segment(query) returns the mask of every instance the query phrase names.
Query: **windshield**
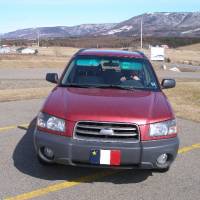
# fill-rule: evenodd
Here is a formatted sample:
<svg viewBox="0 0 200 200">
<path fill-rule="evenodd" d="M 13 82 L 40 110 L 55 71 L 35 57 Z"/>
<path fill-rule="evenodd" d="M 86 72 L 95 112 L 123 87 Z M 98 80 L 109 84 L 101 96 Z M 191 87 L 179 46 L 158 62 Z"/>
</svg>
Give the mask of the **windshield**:
<svg viewBox="0 0 200 200">
<path fill-rule="evenodd" d="M 150 65 L 148 61 L 144 59 L 126 58 L 110 57 L 82 56 L 78 56 L 71 62 L 69 66 L 62 79 L 61 84 L 62 86 L 87 87 L 119 88 L 123 89 L 136 89 L 151 90 L 155 90 L 159 89 L 157 81 Z"/>
</svg>

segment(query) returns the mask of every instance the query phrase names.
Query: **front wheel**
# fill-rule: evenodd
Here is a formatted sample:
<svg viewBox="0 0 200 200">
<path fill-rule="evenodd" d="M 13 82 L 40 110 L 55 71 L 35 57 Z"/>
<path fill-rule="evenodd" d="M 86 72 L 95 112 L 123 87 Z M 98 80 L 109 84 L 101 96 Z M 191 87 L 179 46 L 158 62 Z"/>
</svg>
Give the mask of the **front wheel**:
<svg viewBox="0 0 200 200">
<path fill-rule="evenodd" d="M 44 159 L 39 156 L 41 155 L 37 155 L 37 159 L 40 164 L 44 166 L 50 166 L 54 164 L 53 162 L 49 162 L 44 160 Z"/>
<path fill-rule="evenodd" d="M 154 169 L 155 172 L 163 173 L 167 173 L 165 172 L 169 171 L 170 167 L 166 167 L 168 168 L 164 168 Z"/>
</svg>

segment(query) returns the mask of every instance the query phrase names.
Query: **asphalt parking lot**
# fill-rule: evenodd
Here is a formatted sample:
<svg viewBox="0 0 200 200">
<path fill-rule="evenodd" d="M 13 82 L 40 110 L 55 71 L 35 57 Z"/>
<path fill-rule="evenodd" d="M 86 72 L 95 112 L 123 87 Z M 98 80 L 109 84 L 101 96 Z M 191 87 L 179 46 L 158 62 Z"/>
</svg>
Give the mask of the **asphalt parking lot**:
<svg viewBox="0 0 200 200">
<path fill-rule="evenodd" d="M 161 199 L 179 199 L 184 200 L 192 199 L 196 200 L 200 198 L 200 123 L 198 123 L 182 119 L 178 119 L 180 143 L 179 155 L 168 173 L 158 173 L 153 171 L 123 170 L 94 169 L 90 168 L 81 168 L 57 165 L 46 167 L 40 165 L 37 160 L 34 152 L 32 140 L 32 135 L 35 123 L 34 119 L 38 111 L 44 100 L 28 100 L 26 101 L 21 101 L 0 103 L 0 159 L 0 199 L 14 199 L 18 200 L 27 199 L 39 199 L 43 200 L 50 199 L 110 199 L 121 199 L 125 200 L 136 199 L 140 200 Z M 27 123 L 30 126 L 27 128 Z"/>
</svg>

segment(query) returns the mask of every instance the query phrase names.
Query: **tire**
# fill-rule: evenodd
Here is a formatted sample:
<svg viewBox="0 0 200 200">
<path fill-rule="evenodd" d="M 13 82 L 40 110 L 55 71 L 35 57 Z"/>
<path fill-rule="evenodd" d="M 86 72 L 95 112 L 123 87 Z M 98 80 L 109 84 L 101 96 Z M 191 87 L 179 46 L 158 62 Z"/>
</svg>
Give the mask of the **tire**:
<svg viewBox="0 0 200 200">
<path fill-rule="evenodd" d="M 162 168 L 158 169 L 155 169 L 155 171 L 161 173 L 165 173 L 169 171 L 170 167 L 165 168 L 161 169 Z"/>
<path fill-rule="evenodd" d="M 48 162 L 43 159 L 38 155 L 37 154 L 37 159 L 39 163 L 40 164 L 44 166 L 50 166 L 54 164 L 53 162 Z"/>
</svg>

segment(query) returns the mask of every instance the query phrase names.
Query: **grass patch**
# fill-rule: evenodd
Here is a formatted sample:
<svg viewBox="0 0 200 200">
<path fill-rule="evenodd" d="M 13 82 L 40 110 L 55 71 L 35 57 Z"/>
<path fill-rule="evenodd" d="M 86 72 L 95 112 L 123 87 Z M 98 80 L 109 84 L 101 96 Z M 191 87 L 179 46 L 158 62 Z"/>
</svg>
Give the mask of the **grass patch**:
<svg viewBox="0 0 200 200">
<path fill-rule="evenodd" d="M 65 67 L 68 62 L 74 53 L 78 51 L 80 49 L 67 47 L 66 48 L 62 47 L 50 47 L 48 48 L 36 47 L 39 51 L 38 55 L 31 55 L 11 54 L 4 54 L 0 55 L 0 68 L 43 68 L 41 67 L 50 68 L 54 68 L 61 67 L 61 68 Z"/>
<path fill-rule="evenodd" d="M 35 55 L 31 56 L 27 55 L 28 56 L 16 55 L 9 55 L 5 56 L 0 56 L 0 68 L 44 68 L 42 67 L 49 68 L 54 68 L 61 67 L 61 68 L 65 67 L 70 58 L 71 57 L 63 57 L 47 56 L 43 56 Z"/>
<path fill-rule="evenodd" d="M 165 94 L 167 95 L 172 106 L 176 114 L 176 116 L 183 118 L 200 122 L 200 82 L 177 82 L 177 84 L 176 88 L 167 90 L 164 90 Z"/>
</svg>

